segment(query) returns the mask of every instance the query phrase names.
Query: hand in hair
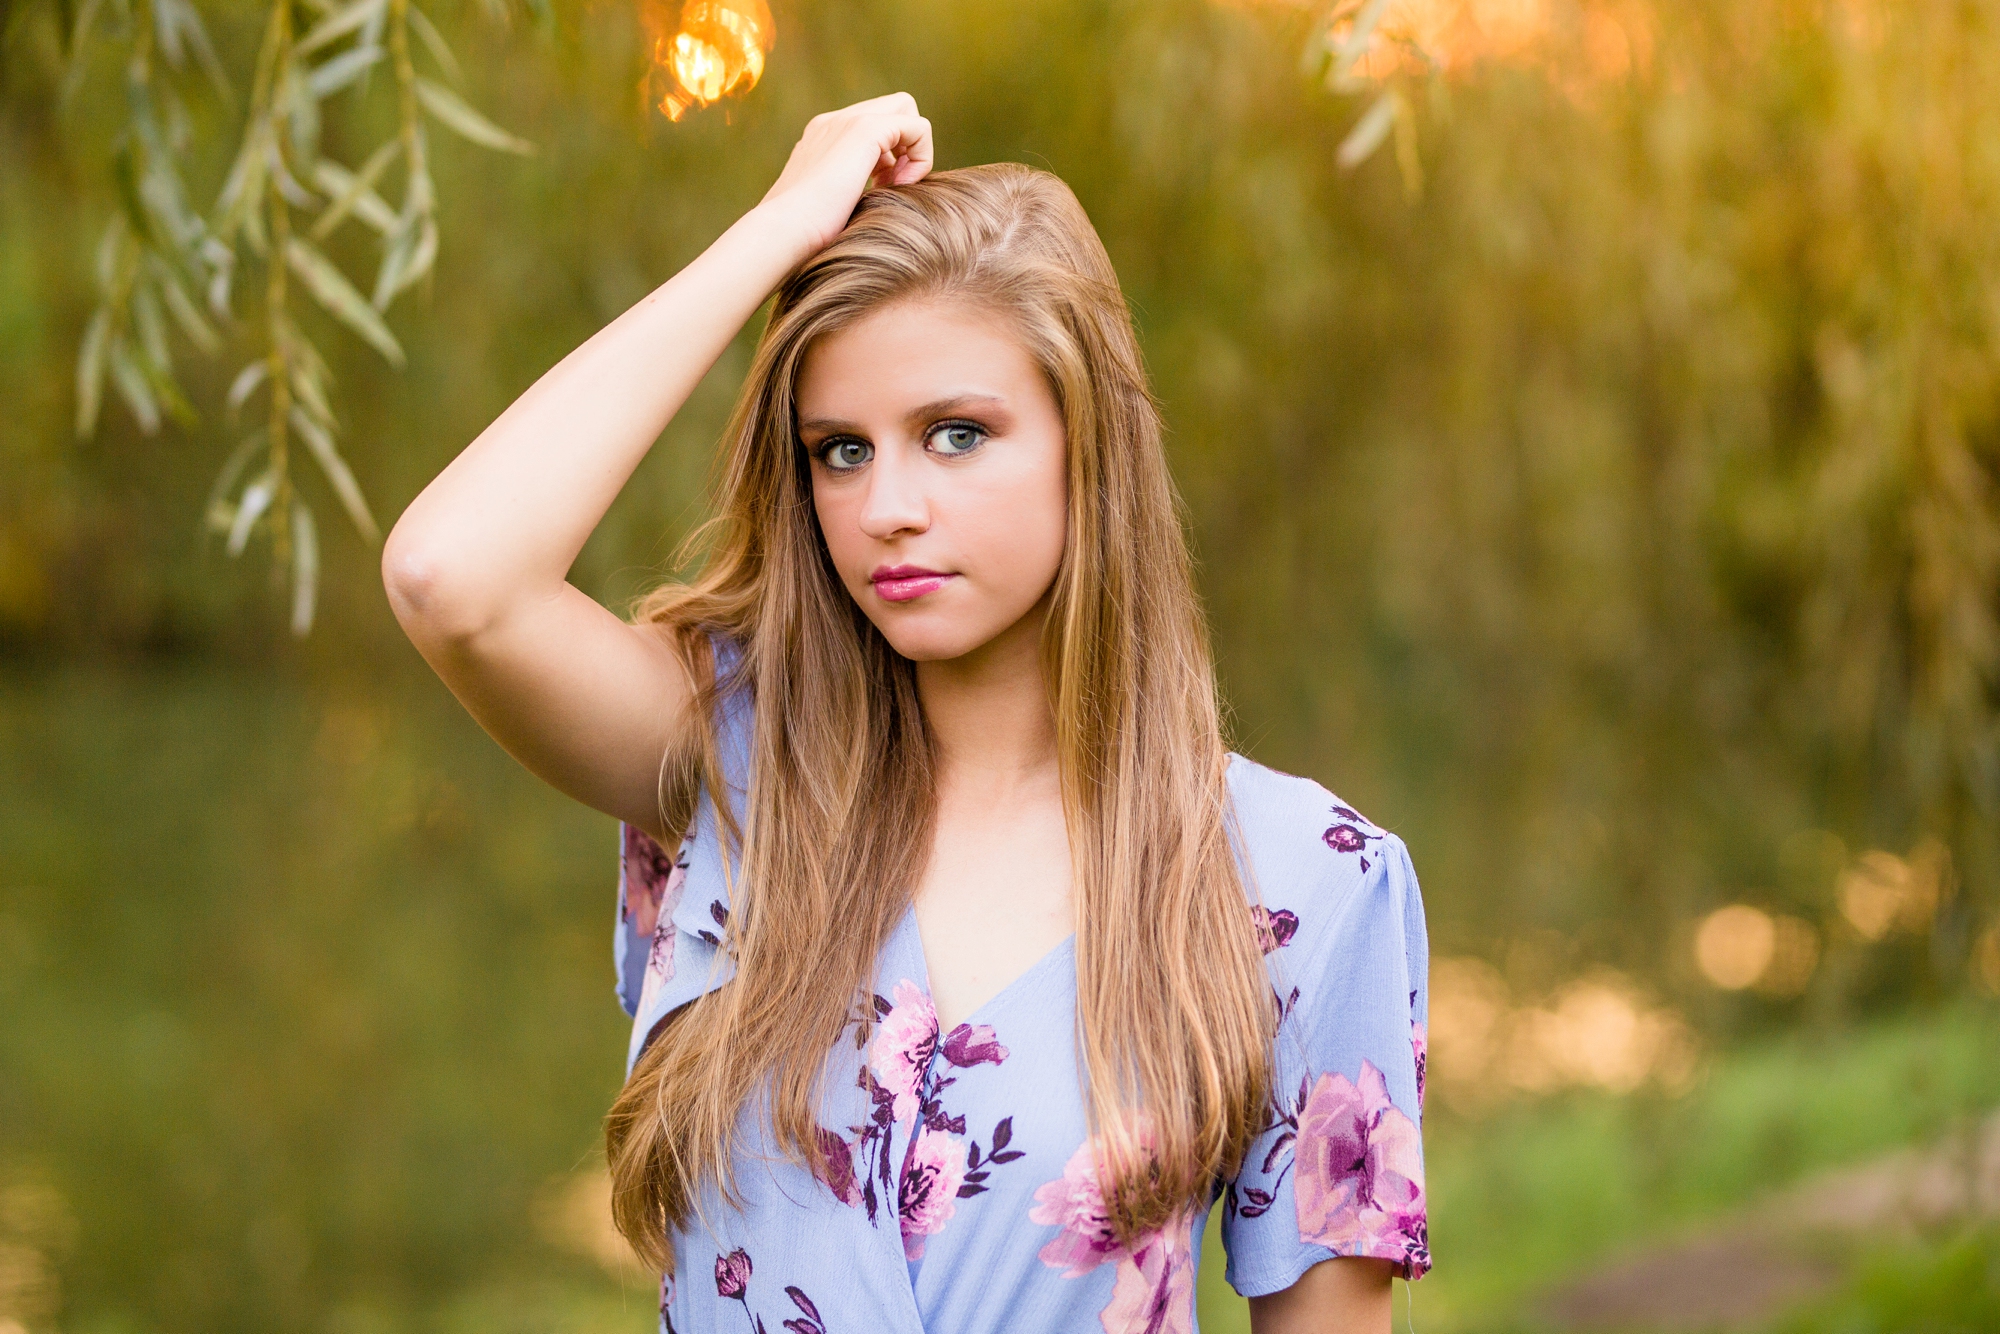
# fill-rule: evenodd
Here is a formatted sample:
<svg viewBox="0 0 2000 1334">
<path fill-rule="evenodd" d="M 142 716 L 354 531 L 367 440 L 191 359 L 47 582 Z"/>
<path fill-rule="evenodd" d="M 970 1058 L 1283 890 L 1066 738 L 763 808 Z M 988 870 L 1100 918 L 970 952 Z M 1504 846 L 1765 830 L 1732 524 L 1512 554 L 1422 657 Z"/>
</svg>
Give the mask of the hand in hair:
<svg viewBox="0 0 2000 1334">
<path fill-rule="evenodd" d="M 813 117 L 779 177 L 762 202 L 778 207 L 803 227 L 813 253 L 827 245 L 843 229 L 862 193 L 872 185 L 907 184 L 924 178 L 934 163 L 931 123 L 919 114 L 915 99 L 900 91 Z"/>
<path fill-rule="evenodd" d="M 692 721 L 693 682 L 682 654 L 651 624 L 632 625 L 567 582 L 568 571 L 625 483 L 715 360 L 788 272 L 837 235 L 870 183 L 913 183 L 932 166 L 932 134 L 909 95 L 897 93 L 814 118 L 769 194 L 694 261 L 550 369 L 450 463 L 406 509 L 385 544 L 382 572 L 393 610 L 413 643 L 483 727 L 527 768 L 569 795 L 666 840 L 681 832 L 664 828 L 659 778 L 663 756 L 678 752 Z"/>
</svg>

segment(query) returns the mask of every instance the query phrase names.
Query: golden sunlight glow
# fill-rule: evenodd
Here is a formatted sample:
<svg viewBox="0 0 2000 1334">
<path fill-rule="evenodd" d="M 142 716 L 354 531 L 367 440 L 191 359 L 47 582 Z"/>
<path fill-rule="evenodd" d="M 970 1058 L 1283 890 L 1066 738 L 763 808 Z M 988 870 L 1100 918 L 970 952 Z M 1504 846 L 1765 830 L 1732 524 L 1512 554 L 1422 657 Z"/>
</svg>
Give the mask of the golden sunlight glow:
<svg viewBox="0 0 2000 1334">
<path fill-rule="evenodd" d="M 1842 916 L 1865 940 L 1878 941 L 1896 928 L 1919 932 L 1929 928 L 1943 894 L 1950 892 L 1951 866 L 1948 850 L 1934 841 L 1925 841 L 1904 858 L 1882 850 L 1865 851 L 1840 878 L 1838 895 Z"/>
<path fill-rule="evenodd" d="M 677 122 L 689 109 L 703 107 L 754 88 L 763 73 L 765 59 L 775 40 L 775 26 L 766 0 L 687 0 L 671 23 L 665 18 L 670 7 L 664 0 L 645 0 L 644 18 L 653 37 L 649 98 L 655 96 L 659 110 Z"/>
<path fill-rule="evenodd" d="M 1809 923 L 1795 916 L 1770 914 L 1749 905 L 1733 904 L 1709 914 L 1698 926 L 1694 942 L 1695 960 L 1700 971 L 1712 985 L 1725 990 L 1742 990 L 1753 986 L 1763 993 L 1784 997 L 1803 994 L 1817 967 L 1820 954 L 1819 932 Z"/>
<path fill-rule="evenodd" d="M 1353 66 L 1354 73 L 1366 79 L 1433 68 L 1456 72 L 1488 61 L 1514 61 L 1558 68 L 1566 78 L 1614 79 L 1646 65 L 1652 53 L 1652 22 L 1643 0 L 1527 0 L 1391 0 Z M 1365 0 L 1347 0 L 1334 6 L 1328 23 L 1333 46 L 1337 48 L 1351 36 L 1355 22 L 1368 9 Z M 1217 0 L 1236 9 L 1295 10 L 1310 7 L 1312 0 Z"/>
<path fill-rule="evenodd" d="M 1563 986 L 1539 1003 L 1516 1003 L 1504 975 L 1489 963 L 1473 958 L 1440 958 L 1432 961 L 1427 1072 L 1433 1085 L 1454 1105 L 1473 1107 L 1519 1092 L 1544 1093 L 1567 1087 L 1592 1087 L 1623 1093 L 1650 1082 L 1674 1091 L 1688 1086 L 1696 1071 L 1699 1053 L 1685 1021 L 1674 1010 L 1649 1003 L 1635 982 L 1612 969 L 1598 969 Z"/>
<path fill-rule="evenodd" d="M 1771 916 L 1756 908 L 1736 903 L 1713 912 L 1703 920 L 1695 936 L 1695 959 L 1704 976 L 1714 985 L 1725 990 L 1743 990 L 1759 980 L 1771 963 L 1776 951 L 1776 928 Z"/>
</svg>

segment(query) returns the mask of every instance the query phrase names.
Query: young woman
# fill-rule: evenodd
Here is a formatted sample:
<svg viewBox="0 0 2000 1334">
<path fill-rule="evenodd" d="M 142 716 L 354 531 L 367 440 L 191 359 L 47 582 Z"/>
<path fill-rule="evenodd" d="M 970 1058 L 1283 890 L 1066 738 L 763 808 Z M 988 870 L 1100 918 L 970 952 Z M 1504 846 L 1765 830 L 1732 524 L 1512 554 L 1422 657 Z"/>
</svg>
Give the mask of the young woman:
<svg viewBox="0 0 2000 1334">
<path fill-rule="evenodd" d="M 1420 1139 L 1427 953 L 1419 892 L 1404 846 L 1319 787 L 1227 753 L 1188 554 L 1134 331 L 1107 255 L 1072 193 L 1049 173 L 1004 164 L 932 174 L 932 129 L 900 93 L 814 118 L 767 196 L 694 262 L 544 375 L 416 498 L 389 539 L 383 569 L 398 619 L 448 685 L 509 753 L 559 788 L 621 820 L 620 995 L 635 1019 L 627 1082 L 607 1121 L 617 1222 L 635 1247 L 663 1269 L 663 1330 L 1191 1332 L 1198 1249 L 1211 1205 L 1257 1333 L 1388 1330 L 1390 1278 L 1428 1269 Z M 567 569 L 620 488 L 715 358 L 775 287 L 776 298 L 730 427 L 709 556 L 696 582 L 658 589 L 627 624 L 566 583 Z"/>
</svg>

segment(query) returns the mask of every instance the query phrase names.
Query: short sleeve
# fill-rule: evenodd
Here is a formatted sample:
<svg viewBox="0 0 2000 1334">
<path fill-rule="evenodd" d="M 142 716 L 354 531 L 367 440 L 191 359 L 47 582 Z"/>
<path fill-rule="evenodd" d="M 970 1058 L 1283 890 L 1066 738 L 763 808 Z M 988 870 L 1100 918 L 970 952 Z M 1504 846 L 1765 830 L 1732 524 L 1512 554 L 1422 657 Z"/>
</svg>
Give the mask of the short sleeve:
<svg viewBox="0 0 2000 1334">
<path fill-rule="evenodd" d="M 733 977 L 733 967 L 722 949 L 723 931 L 729 921 L 729 879 L 713 795 L 705 790 L 698 799 L 693 824 L 672 855 L 647 833 L 620 822 L 617 918 L 614 936 L 614 962 L 619 1003 L 634 1022 L 627 1060 L 628 1073 L 662 1018 Z M 717 722 L 727 793 L 740 823 L 747 794 L 751 712 L 747 698 L 740 693 L 724 699 Z"/>
<path fill-rule="evenodd" d="M 1268 1118 L 1235 1179 L 1224 1186 L 1222 1230 L 1230 1285 L 1247 1297 L 1288 1289 L 1314 1264 L 1338 1256 L 1390 1259 L 1404 1279 L 1419 1279 L 1430 1267 L 1421 1129 L 1427 1011 L 1427 939 L 1418 882 L 1404 844 L 1312 785 L 1323 801 L 1311 815 L 1313 839 L 1286 838 L 1256 861 L 1265 907 L 1256 907 L 1280 1019 Z"/>
<path fill-rule="evenodd" d="M 620 847 L 618 885 L 618 922 L 614 944 L 618 999 L 628 1016 L 637 1017 L 645 1002 L 648 982 L 657 983 L 673 976 L 675 942 L 670 920 L 685 890 L 692 840 L 684 840 L 672 856 L 652 836 L 621 821 L 618 827 Z"/>
</svg>

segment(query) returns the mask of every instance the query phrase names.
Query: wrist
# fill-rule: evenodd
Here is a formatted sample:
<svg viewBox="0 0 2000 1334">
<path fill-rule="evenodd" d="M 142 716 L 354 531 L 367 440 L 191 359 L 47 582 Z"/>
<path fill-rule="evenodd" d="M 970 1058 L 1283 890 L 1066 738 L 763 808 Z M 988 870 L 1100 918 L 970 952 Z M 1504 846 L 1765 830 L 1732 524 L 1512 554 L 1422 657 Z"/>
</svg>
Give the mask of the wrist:
<svg viewBox="0 0 2000 1334">
<path fill-rule="evenodd" d="M 823 247 L 824 243 L 798 211 L 767 198 L 744 214 L 732 230 L 739 228 L 760 247 L 782 261 L 782 271 L 788 272 Z"/>
</svg>

